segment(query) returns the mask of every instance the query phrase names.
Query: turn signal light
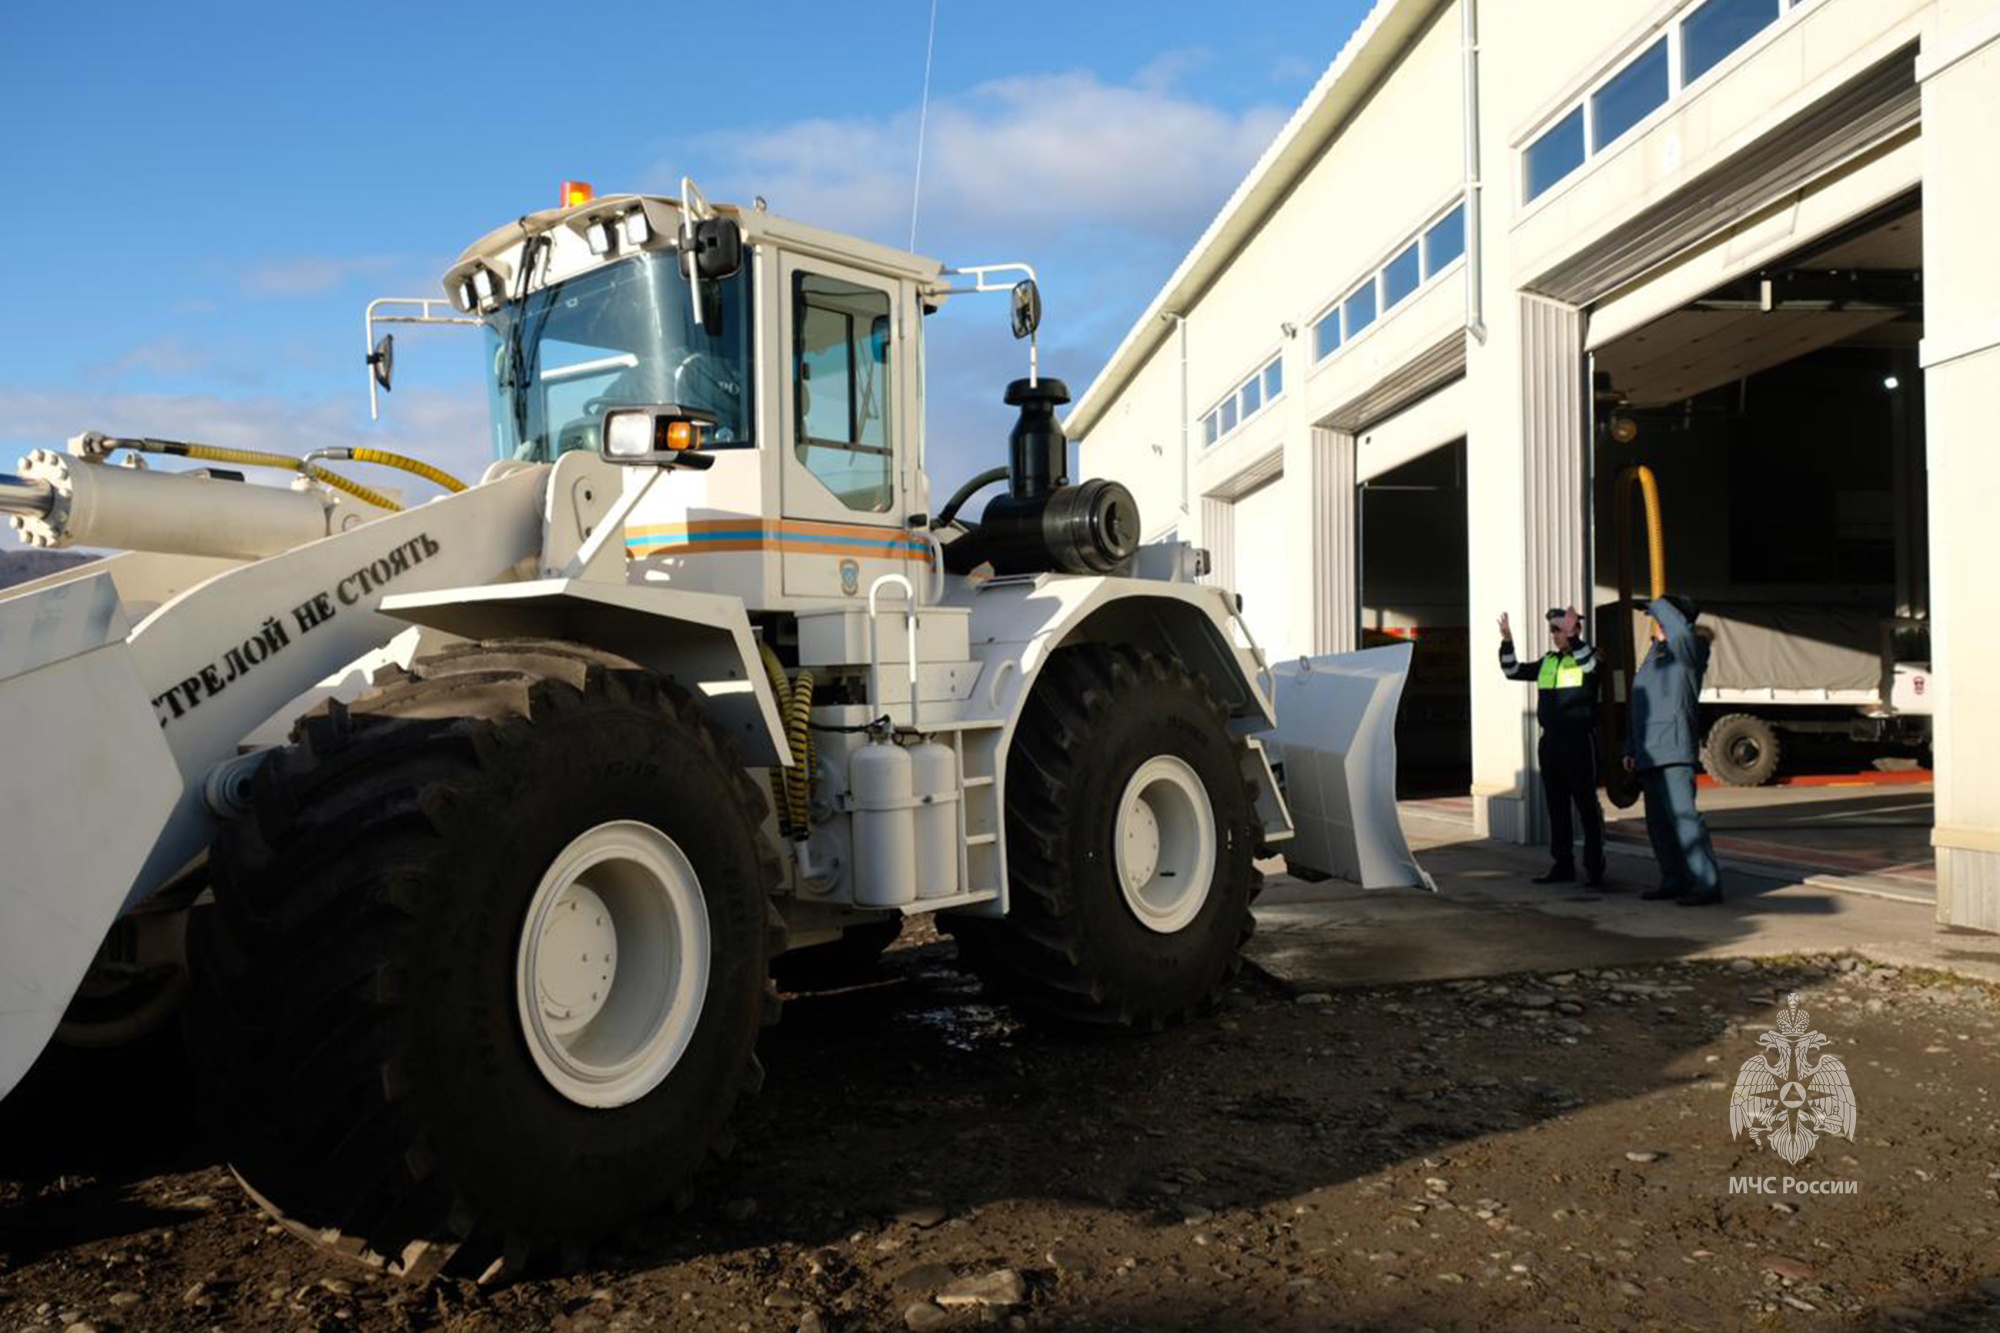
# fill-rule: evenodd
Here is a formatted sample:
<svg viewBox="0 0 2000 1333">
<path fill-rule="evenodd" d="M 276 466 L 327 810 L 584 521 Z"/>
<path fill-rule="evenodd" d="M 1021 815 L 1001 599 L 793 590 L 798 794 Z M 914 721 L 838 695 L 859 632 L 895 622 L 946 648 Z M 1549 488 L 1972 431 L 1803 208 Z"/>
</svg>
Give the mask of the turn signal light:
<svg viewBox="0 0 2000 1333">
<path fill-rule="evenodd" d="M 700 424 L 686 420 L 673 420 L 666 423 L 665 444 L 668 449 L 677 451 L 698 448 L 701 442 Z"/>
<path fill-rule="evenodd" d="M 561 185 L 559 196 L 559 208 L 570 208 L 591 202 L 594 197 L 593 188 L 589 182 L 579 181 L 564 181 Z"/>
</svg>

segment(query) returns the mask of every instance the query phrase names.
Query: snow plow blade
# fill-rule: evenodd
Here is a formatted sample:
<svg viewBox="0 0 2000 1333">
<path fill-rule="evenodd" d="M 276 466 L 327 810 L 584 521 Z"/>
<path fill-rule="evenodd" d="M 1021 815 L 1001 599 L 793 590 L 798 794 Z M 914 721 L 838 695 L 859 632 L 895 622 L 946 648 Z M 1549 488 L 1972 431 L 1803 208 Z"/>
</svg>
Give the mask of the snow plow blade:
<svg viewBox="0 0 2000 1333">
<path fill-rule="evenodd" d="M 1278 727 L 1264 738 L 1282 758 L 1286 798 L 1297 832 L 1282 850 L 1290 867 L 1349 880 L 1366 889 L 1419 888 L 1435 891 L 1435 884 L 1414 859 L 1400 825 L 1396 803 L 1395 719 L 1413 653 L 1409 645 L 1287 661 L 1273 668 Z"/>
</svg>

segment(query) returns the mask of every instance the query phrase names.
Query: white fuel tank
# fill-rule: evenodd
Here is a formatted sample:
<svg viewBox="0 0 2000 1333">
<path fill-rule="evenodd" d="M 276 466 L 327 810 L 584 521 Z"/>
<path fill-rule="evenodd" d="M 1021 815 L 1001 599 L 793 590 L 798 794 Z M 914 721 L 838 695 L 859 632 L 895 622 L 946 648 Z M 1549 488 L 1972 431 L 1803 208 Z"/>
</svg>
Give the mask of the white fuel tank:
<svg viewBox="0 0 2000 1333">
<path fill-rule="evenodd" d="M 957 811 L 958 793 L 958 758 L 953 748 L 934 739 L 906 748 L 912 763 L 912 779 L 917 802 L 915 810 L 915 862 L 918 873 L 918 899 L 951 898 L 959 893 L 960 846 Z"/>
<path fill-rule="evenodd" d="M 855 874 L 854 900 L 858 906 L 897 907 L 914 902 L 918 895 L 914 767 L 910 750 L 877 738 L 856 751 L 850 761 L 849 782 L 852 795 Z"/>
</svg>

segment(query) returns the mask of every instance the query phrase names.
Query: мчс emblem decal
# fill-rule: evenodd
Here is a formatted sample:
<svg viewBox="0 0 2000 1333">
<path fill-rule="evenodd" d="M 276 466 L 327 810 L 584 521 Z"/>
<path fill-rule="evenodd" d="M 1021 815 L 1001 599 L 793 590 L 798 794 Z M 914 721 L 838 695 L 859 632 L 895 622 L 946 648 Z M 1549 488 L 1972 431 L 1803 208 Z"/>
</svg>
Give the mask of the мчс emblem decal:
<svg viewBox="0 0 2000 1333">
<path fill-rule="evenodd" d="M 1743 1063 L 1731 1098 L 1730 1115 L 1732 1138 L 1740 1138 L 1746 1129 L 1753 1141 L 1771 1148 L 1794 1166 L 1815 1146 L 1822 1132 L 1853 1139 L 1858 1108 L 1844 1062 L 1831 1054 L 1814 1057 L 1816 1048 L 1830 1044 L 1828 1036 L 1811 1029 L 1807 1013 L 1798 1008 L 1798 996 L 1794 992 L 1774 1029 L 1762 1033 L 1758 1040 L 1764 1050 Z"/>
</svg>

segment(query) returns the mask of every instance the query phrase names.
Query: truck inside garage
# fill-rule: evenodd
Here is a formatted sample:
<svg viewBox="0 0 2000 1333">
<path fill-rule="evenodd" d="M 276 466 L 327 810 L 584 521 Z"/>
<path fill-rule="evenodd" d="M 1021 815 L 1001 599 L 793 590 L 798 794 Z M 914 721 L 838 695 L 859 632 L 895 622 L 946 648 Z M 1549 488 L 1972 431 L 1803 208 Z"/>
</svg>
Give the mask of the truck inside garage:
<svg viewBox="0 0 2000 1333">
<path fill-rule="evenodd" d="M 1702 711 L 1705 767 L 1718 783 L 1754 787 L 1793 775 L 1928 765 L 1929 674 L 1923 383 L 1916 352 L 1923 333 L 1921 201 L 1913 194 L 1596 350 L 1592 367 L 1597 410 L 1593 464 L 1594 573 L 1601 637 L 1611 641 L 1622 532 L 1631 540 L 1638 592 L 1646 584 L 1644 522 L 1627 469 L 1643 464 L 1657 480 L 1668 587 L 1697 599 L 1714 640 Z"/>
</svg>

